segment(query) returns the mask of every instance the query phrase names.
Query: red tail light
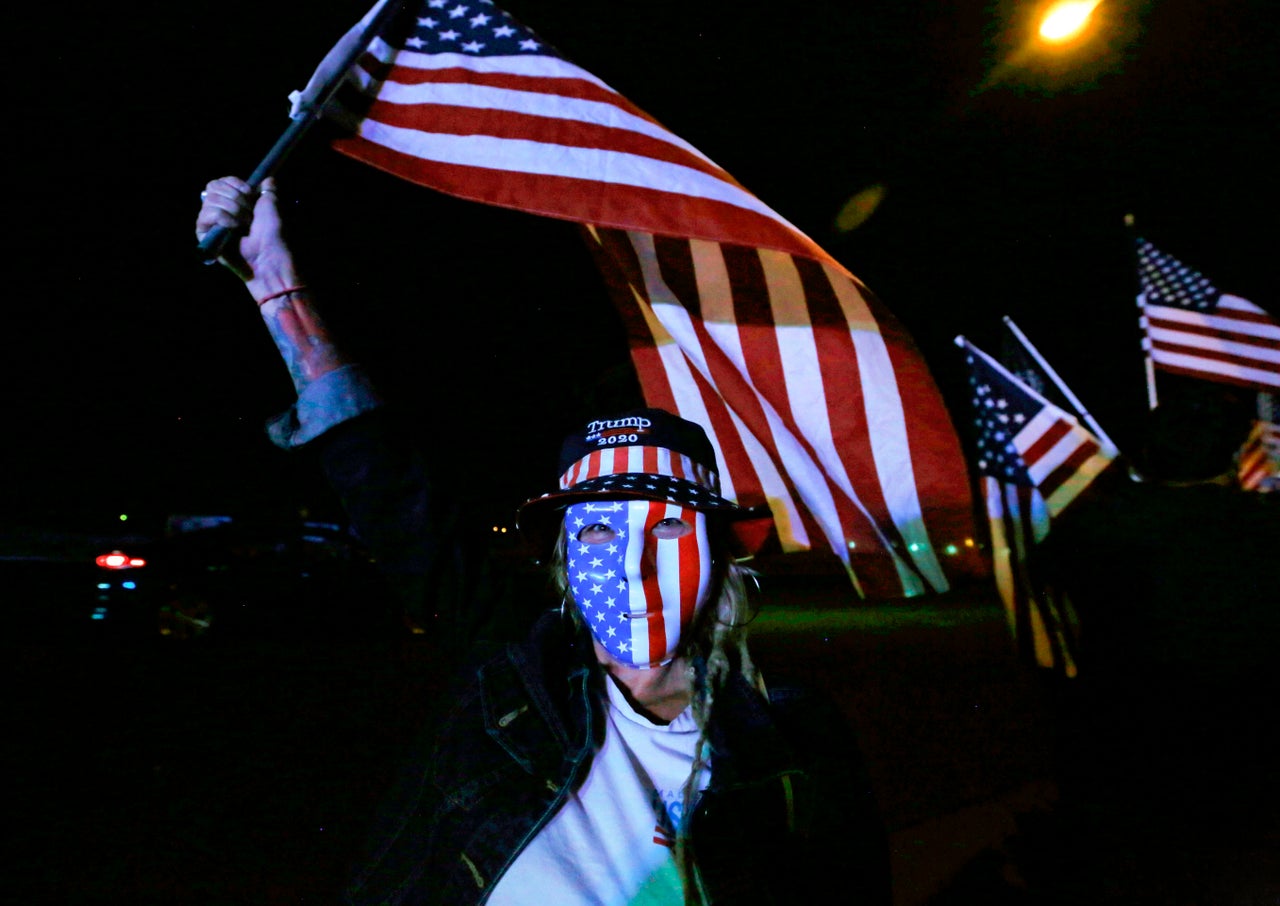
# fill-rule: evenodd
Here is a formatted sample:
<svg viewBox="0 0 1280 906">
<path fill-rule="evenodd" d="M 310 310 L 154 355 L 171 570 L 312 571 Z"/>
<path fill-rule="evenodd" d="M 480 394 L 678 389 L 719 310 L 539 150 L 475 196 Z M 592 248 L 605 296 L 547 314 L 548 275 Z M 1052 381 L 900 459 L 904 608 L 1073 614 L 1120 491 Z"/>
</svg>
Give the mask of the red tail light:
<svg viewBox="0 0 1280 906">
<path fill-rule="evenodd" d="M 115 570 L 122 569 L 139 568 L 146 565 L 145 559 L 131 556 L 118 550 L 97 556 L 95 560 L 96 565 L 102 568 Z"/>
</svg>

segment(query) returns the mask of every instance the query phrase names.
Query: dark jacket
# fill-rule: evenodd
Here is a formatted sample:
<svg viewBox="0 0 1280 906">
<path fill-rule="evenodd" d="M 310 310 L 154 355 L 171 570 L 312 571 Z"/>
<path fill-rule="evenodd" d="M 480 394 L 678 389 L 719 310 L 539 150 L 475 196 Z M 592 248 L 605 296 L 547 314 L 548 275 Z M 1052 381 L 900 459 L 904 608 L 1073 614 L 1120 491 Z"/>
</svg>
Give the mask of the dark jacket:
<svg viewBox="0 0 1280 906">
<path fill-rule="evenodd" d="M 369 854 L 345 893 L 348 904 L 458 904 L 483 902 L 509 865 L 585 776 L 604 729 L 602 675 L 587 633 L 553 610 L 537 621 L 525 641 L 487 646 L 461 670 L 451 704 L 420 740 L 375 826 Z M 889 904 L 888 847 L 856 741 L 836 707 L 823 699 L 788 688 L 769 689 L 768 701 L 737 672 L 715 699 L 710 725 L 712 777 L 692 816 L 691 837 L 696 870 L 707 901 L 714 904 L 839 902 Z M 416 457 L 399 450 L 384 419 L 365 417 L 336 429 L 323 450 L 326 466 L 362 535 L 388 552 L 388 567 L 421 591 L 421 578 L 449 565 L 463 573 L 450 579 L 450 586 L 487 596 L 501 586 L 464 557 L 454 556 L 432 508 L 437 505 Z M 417 543 L 401 536 L 417 532 Z"/>
</svg>

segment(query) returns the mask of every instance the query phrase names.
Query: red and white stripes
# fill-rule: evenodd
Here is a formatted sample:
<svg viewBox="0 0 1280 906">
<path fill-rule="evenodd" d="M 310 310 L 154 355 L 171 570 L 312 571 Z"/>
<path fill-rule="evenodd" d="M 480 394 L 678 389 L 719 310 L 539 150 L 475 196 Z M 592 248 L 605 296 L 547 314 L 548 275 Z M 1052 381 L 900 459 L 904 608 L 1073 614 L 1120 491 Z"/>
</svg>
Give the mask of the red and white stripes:
<svg viewBox="0 0 1280 906">
<path fill-rule="evenodd" d="M 715 471 L 700 464 L 688 457 L 665 448 L 651 446 L 629 445 L 594 450 L 570 467 L 560 478 L 559 485 L 562 490 L 601 476 L 623 474 L 639 474 L 660 475 L 684 479 L 713 491 L 718 490 L 718 479 Z"/>
<path fill-rule="evenodd" d="M 785 551 L 828 546 L 848 561 L 851 552 L 869 555 L 858 562 L 864 587 L 870 594 L 908 595 L 947 588 L 935 538 L 959 539 L 969 530 L 969 496 L 959 447 L 933 383 L 906 335 L 847 272 L 829 264 L 772 251 L 588 228 L 587 233 L 629 328 L 633 356 L 651 404 L 672 410 L 706 427 L 724 467 L 723 494 L 744 504 L 769 503 Z M 922 498 L 926 492 L 932 505 L 926 518 Z"/>
<path fill-rule="evenodd" d="M 633 659 L 636 664 L 659 664 L 674 656 L 682 633 L 692 622 L 697 605 L 706 595 L 710 580 L 710 558 L 706 540 L 705 515 L 676 504 L 638 501 L 629 503 L 627 509 L 628 540 L 623 567 L 628 581 L 627 602 Z M 655 539 L 649 534 L 653 526 L 667 517 L 693 520 L 695 530 L 679 538 Z"/>
<path fill-rule="evenodd" d="M 1249 301 L 1230 295 L 1222 295 L 1214 311 L 1206 312 L 1148 303 L 1140 296 L 1139 301 L 1146 341 L 1144 347 L 1157 368 L 1165 371 L 1270 391 L 1280 390 L 1280 324 L 1266 312 Z"/>
<path fill-rule="evenodd" d="M 335 148 L 409 180 L 471 199 L 560 218 L 658 233 L 697 235 L 827 257 L 821 249 L 693 147 L 595 77 L 555 55 L 483 57 L 460 53 L 427 54 L 397 49 L 377 38 L 353 74 L 355 83 L 377 99 L 354 125 L 355 135 L 336 141 Z"/>
</svg>

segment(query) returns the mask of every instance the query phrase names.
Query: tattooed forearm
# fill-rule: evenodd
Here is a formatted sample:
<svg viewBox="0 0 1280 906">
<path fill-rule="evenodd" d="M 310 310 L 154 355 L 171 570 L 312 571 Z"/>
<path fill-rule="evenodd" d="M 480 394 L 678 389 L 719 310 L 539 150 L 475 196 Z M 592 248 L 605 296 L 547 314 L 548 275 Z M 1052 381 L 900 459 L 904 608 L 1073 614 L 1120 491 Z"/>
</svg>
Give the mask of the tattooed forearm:
<svg viewBox="0 0 1280 906">
<path fill-rule="evenodd" d="M 272 337 L 284 359 L 297 392 L 301 393 L 306 386 L 323 375 L 348 363 L 333 343 L 323 323 L 315 311 L 308 297 L 302 293 L 293 293 L 264 303 L 262 313 Z"/>
</svg>

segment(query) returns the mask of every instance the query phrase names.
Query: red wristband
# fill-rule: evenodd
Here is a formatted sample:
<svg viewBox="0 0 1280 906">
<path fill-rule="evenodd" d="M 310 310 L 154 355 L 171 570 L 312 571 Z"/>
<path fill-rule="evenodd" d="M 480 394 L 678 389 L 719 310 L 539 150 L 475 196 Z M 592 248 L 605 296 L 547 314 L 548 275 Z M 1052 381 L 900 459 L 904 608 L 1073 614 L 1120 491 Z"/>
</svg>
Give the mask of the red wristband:
<svg viewBox="0 0 1280 906">
<path fill-rule="evenodd" d="M 261 306 L 272 300 L 294 293 L 307 291 L 307 287 L 300 284 L 277 292 L 269 295 L 258 301 L 257 305 Z"/>
</svg>

